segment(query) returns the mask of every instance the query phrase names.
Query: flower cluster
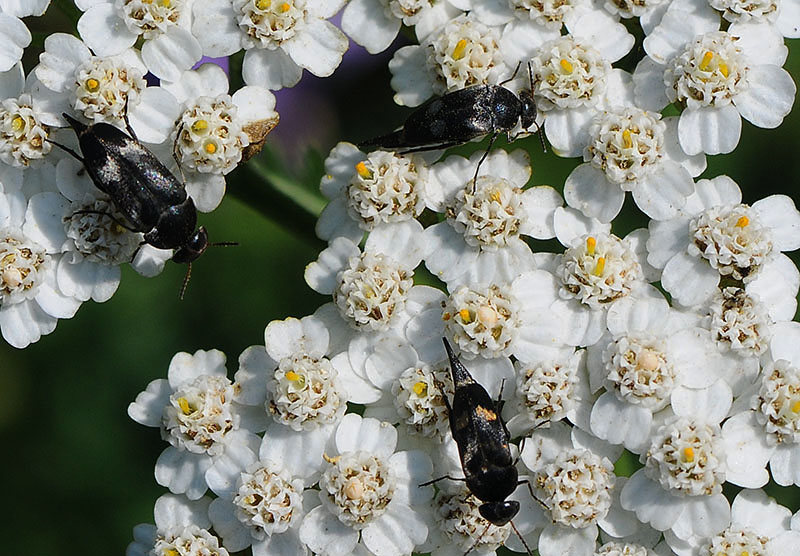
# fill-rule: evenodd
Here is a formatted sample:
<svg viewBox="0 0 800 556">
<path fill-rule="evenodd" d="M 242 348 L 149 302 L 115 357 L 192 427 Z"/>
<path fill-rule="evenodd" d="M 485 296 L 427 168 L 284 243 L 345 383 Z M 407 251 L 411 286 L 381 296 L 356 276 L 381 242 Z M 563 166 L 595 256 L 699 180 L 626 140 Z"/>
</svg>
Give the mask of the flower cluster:
<svg viewBox="0 0 800 556">
<path fill-rule="evenodd" d="M 795 322 L 800 273 L 785 253 L 800 249 L 800 213 L 786 194 L 748 200 L 728 175 L 704 176 L 707 156 L 735 150 L 745 120 L 760 128 L 777 128 L 792 108 L 797 87 L 787 71 L 785 38 L 800 38 L 800 12 L 787 0 L 544 1 L 508 0 L 76 0 L 78 37 L 60 32 L 47 37 L 38 65 L 26 74 L 19 59 L 32 38 L 21 18 L 44 13 L 49 1 L 0 2 L 0 269 L 0 333 L 15 348 L 35 342 L 90 298 L 101 303 L 115 294 L 124 262 L 147 276 L 159 273 L 168 258 L 190 263 L 189 242 L 164 244 L 130 216 L 131 205 L 161 208 L 161 201 L 124 200 L 102 187 L 121 170 L 81 152 L 71 127 L 112 124 L 143 143 L 183 180 L 169 192 L 188 195 L 192 213 L 214 211 L 225 194 L 226 178 L 278 122 L 272 90 L 297 85 L 304 70 L 323 78 L 338 68 L 350 38 L 374 54 L 390 47 L 402 26 L 412 30 L 417 42 L 397 49 L 389 62 L 396 104 L 423 109 L 418 137 L 399 149 L 368 152 L 342 141 L 329 153 L 320 187 L 327 202 L 315 230 L 327 246 L 305 270 L 306 283 L 331 300 L 309 316 L 269 322 L 262 344 L 245 349 L 231 377 L 219 350 L 175 354 L 165 379 L 153 380 L 127 409 L 132 420 L 158 429 L 167 445 L 155 465 L 156 482 L 170 491 L 155 502 L 154 523 L 135 526 L 130 555 L 319 555 L 493 554 L 502 546 L 543 556 L 761 554 L 790 556 L 800 540 L 800 517 L 766 496 L 762 486 L 800 487 L 800 323 Z M 488 523 L 465 482 L 448 415 L 455 390 L 441 338 L 449 340 L 476 381 L 498 400 L 520 480 L 511 496 L 520 508 L 509 524 Z M 512 140 L 540 129 L 556 155 L 577 160 L 562 186 L 536 185 L 527 151 L 495 149 L 441 158 L 421 150 L 467 142 L 474 134 L 436 141 L 451 122 L 436 116 L 447 94 L 477 85 L 535 99 L 538 117 L 527 129 L 480 128 L 490 134 L 506 130 Z M 203 56 L 227 56 L 242 52 L 242 88 L 232 92 L 221 67 L 197 64 Z M 628 192 L 646 224 L 623 235 L 613 226 Z M 493 100 L 478 96 L 450 113 L 487 121 Z M 624 450 L 639 460 L 629 477 L 614 472 Z M 726 484 L 742 488 L 733 501 L 724 496 Z M 637 44 L 645 55 L 630 63 Z M 341 11 L 341 30 L 329 20 Z"/>
<path fill-rule="evenodd" d="M 742 117 L 759 127 L 776 128 L 792 107 L 796 86 L 782 66 L 788 54 L 782 38 L 800 35 L 797 15 L 775 3 L 751 4 L 681 0 L 663 3 L 540 3 L 517 0 L 352 0 L 343 11 L 342 29 L 372 54 L 388 48 L 402 24 L 413 28 L 419 43 L 396 50 L 389 64 L 397 103 L 412 107 L 470 85 L 502 85 L 516 94 L 531 87 L 546 138 L 559 157 L 582 157 L 561 188 L 531 184 L 532 168 L 525 150 L 495 150 L 441 159 L 418 152 L 363 151 L 348 142 L 339 143 L 327 157 L 321 189 L 328 201 L 315 230 L 328 245 L 304 273 L 309 287 L 332 298 L 311 316 L 268 324 L 264 346 L 247 348 L 229 388 L 229 409 L 214 412 L 216 438 L 196 432 L 181 450 L 171 432 L 176 403 L 205 384 L 205 399 L 217 399 L 218 387 L 196 353 L 192 375 L 178 385 L 171 365 L 169 386 L 151 387 L 130 407 L 133 418 L 160 428 L 170 444 L 155 468 L 159 483 L 192 501 L 213 490 L 207 520 L 193 524 L 204 535 L 213 530 L 229 552 L 251 547 L 254 554 L 399 555 L 413 552 L 493 554 L 501 544 L 519 552 L 535 546 L 539 554 L 787 554 L 800 538 L 799 519 L 759 490 L 771 478 L 780 485 L 800 485 L 794 458 L 800 449 L 800 328 L 794 319 L 800 274 L 785 253 L 800 248 L 800 214 L 789 196 L 775 195 L 746 204 L 736 182 L 724 175 L 700 179 L 708 155 L 733 151 L 739 141 Z M 519 447 L 516 527 L 491 525 L 478 512 L 479 501 L 461 482 L 445 479 L 421 488 L 427 477 L 463 477 L 449 425 L 447 400 L 454 394 L 441 337 L 450 339 L 477 382 L 506 399 L 502 415 Z M 334 54 L 310 61 L 297 53 L 298 38 L 288 28 L 316 29 L 313 41 L 337 46 L 339 35 L 323 22 L 338 2 L 231 2 L 218 1 L 196 8 L 194 27 L 210 30 L 200 40 L 222 54 L 246 47 L 244 80 L 273 88 L 294 82 L 297 65 L 323 75 L 339 60 Z M 628 191 L 649 224 L 620 237 L 611 228 Z M 617 67 L 636 42 L 621 19 L 639 19 L 645 55 L 631 73 Z M 640 467 L 628 478 L 615 476 L 614 465 L 624 449 L 638 456 Z M 188 401 L 182 415 L 205 419 L 204 405 Z M 210 16 L 224 13 L 237 24 L 209 29 Z M 745 488 L 732 504 L 722 493 L 726 482 Z M 445 124 L 429 109 L 430 139 Z M 554 239 L 562 247 L 546 251 L 537 241 Z M 363 416 L 346 410 L 347 403 L 363 405 Z M 416 278 L 423 266 L 434 280 Z M 199 438 L 214 443 L 194 450 Z M 494 108 L 467 104 L 465 111 Z M 271 22 L 268 34 L 255 22 Z"/>
</svg>

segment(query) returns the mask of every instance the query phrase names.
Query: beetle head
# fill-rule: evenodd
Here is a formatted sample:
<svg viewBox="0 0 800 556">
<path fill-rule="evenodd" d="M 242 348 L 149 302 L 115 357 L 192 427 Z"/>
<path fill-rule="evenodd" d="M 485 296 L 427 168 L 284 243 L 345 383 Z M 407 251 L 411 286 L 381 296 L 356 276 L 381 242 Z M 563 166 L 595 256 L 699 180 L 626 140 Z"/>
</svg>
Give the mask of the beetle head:
<svg viewBox="0 0 800 556">
<path fill-rule="evenodd" d="M 205 251 L 208 246 L 208 236 L 205 228 L 201 226 L 186 242 L 186 243 L 178 248 L 173 255 L 172 260 L 177 263 L 190 263 L 198 258 Z"/>
<path fill-rule="evenodd" d="M 491 523 L 497 526 L 505 525 L 508 522 L 519 512 L 520 506 L 519 502 L 515 500 L 507 500 L 503 501 L 487 502 L 478 507 L 479 512 L 482 517 Z"/>
</svg>

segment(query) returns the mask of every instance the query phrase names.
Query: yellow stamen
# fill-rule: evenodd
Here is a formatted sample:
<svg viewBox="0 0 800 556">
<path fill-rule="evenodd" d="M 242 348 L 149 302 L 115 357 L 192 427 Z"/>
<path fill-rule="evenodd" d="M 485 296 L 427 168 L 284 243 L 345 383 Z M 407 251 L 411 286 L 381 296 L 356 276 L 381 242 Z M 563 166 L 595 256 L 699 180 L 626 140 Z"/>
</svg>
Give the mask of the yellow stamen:
<svg viewBox="0 0 800 556">
<path fill-rule="evenodd" d="M 164 556 L 180 556 L 180 554 L 178 550 L 173 548 L 169 548 L 164 552 Z"/>
<path fill-rule="evenodd" d="M 459 316 L 461 317 L 462 321 L 464 324 L 468 324 L 472 322 L 473 320 L 472 318 L 469 310 L 465 308 L 466 309 L 461 309 L 459 312 Z"/>
<path fill-rule="evenodd" d="M 290 3 L 286 2 L 285 2 L 279 6 L 281 7 L 279 8 L 282 13 L 284 13 L 288 12 L 291 8 L 291 7 Z"/>
<path fill-rule="evenodd" d="M 623 143 L 625 148 L 632 148 L 633 144 L 631 131 L 629 129 L 625 129 L 622 134 Z"/>
<path fill-rule="evenodd" d="M 373 174 L 367 167 L 363 161 L 356 163 L 355 168 L 358 174 L 364 179 L 372 179 Z"/>
<path fill-rule="evenodd" d="M 561 59 L 560 61 L 560 65 L 563 70 L 567 73 L 572 73 L 574 69 L 574 68 L 573 64 L 566 59 Z"/>
<path fill-rule="evenodd" d="M 414 393 L 421 398 L 427 394 L 427 385 L 424 381 L 419 381 L 414 384 L 413 389 Z"/>
<path fill-rule="evenodd" d="M 704 55 L 698 68 L 703 71 L 707 71 L 708 70 L 713 59 L 713 54 L 711 51 L 707 51 Z"/>
<path fill-rule="evenodd" d="M 171 0 L 161 0 L 161 3 L 160 1 L 161 6 L 167 8 L 171 7 Z"/>
<path fill-rule="evenodd" d="M 683 451 L 683 456 L 684 462 L 690 463 L 694 462 L 695 455 L 692 447 L 686 447 Z"/>
<path fill-rule="evenodd" d="M 293 371 L 289 371 L 285 373 L 285 377 L 290 381 L 297 381 L 301 379 L 300 375 Z"/>
<path fill-rule="evenodd" d="M 738 222 L 734 225 L 737 227 L 743 228 L 749 225 L 749 218 L 746 216 L 742 216 L 736 221 Z"/>
<path fill-rule="evenodd" d="M 192 123 L 191 128 L 194 133 L 200 133 L 205 132 L 208 128 L 208 121 L 201 119 Z"/>
<path fill-rule="evenodd" d="M 719 71 L 723 74 L 723 76 L 727 78 L 729 75 L 729 70 L 727 64 L 723 62 L 720 62 L 718 67 Z"/>
<path fill-rule="evenodd" d="M 466 39 L 460 39 L 453 50 L 452 57 L 455 60 L 460 60 L 465 56 L 466 52 L 466 48 L 468 43 Z"/>
<path fill-rule="evenodd" d="M 12 130 L 16 132 L 21 130 L 23 129 L 25 124 L 24 120 L 21 116 L 17 115 L 12 120 Z"/>
<path fill-rule="evenodd" d="M 798 400 L 794 402 L 791 407 L 792 412 L 796 414 L 799 413 L 800 413 L 800 400 Z"/>
<path fill-rule="evenodd" d="M 194 411 L 189 402 L 185 397 L 180 397 L 177 401 L 180 408 L 184 415 L 189 415 Z"/>
<path fill-rule="evenodd" d="M 255 0 L 255 5 L 256 9 L 263 10 L 264 10 L 268 9 L 271 5 L 271 0 Z"/>
<path fill-rule="evenodd" d="M 98 90 L 99 86 L 99 81 L 94 78 L 90 78 L 86 80 L 86 87 L 87 91 L 92 92 L 94 92 Z"/>
<path fill-rule="evenodd" d="M 214 154 L 217 152 L 218 148 L 216 144 L 212 142 L 208 141 L 204 146 L 204 149 L 207 154 Z"/>
<path fill-rule="evenodd" d="M 327 455 L 328 454 L 323 453 L 322 456 L 325 461 L 331 464 L 335 464 L 339 460 L 341 456 L 336 456 L 332 457 Z"/>
<path fill-rule="evenodd" d="M 500 191 L 496 190 L 490 194 L 490 199 L 495 202 L 500 202 L 501 200 L 501 195 Z"/>
<path fill-rule="evenodd" d="M 594 255 L 596 246 L 596 238 L 595 238 L 591 236 L 587 238 L 586 242 L 586 246 L 587 254 L 590 255 Z"/>
<path fill-rule="evenodd" d="M 606 261 L 604 257 L 600 257 L 597 259 L 597 263 L 595 269 L 593 273 L 596 276 L 600 276 L 603 274 L 605 263 Z"/>
</svg>

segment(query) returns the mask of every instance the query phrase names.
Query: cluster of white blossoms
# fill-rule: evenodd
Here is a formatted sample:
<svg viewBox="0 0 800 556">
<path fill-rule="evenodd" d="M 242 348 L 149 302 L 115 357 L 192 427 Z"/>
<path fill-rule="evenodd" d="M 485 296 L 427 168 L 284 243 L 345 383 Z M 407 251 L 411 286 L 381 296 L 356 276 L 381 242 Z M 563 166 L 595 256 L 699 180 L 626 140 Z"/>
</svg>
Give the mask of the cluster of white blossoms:
<svg viewBox="0 0 800 556">
<path fill-rule="evenodd" d="M 721 554 L 791 556 L 800 542 L 800 519 L 761 490 L 770 480 L 783 487 L 800 488 L 800 323 L 795 322 L 800 273 L 784 252 L 800 249 L 800 213 L 786 194 L 744 201 L 738 184 L 724 174 L 701 179 L 708 155 L 733 152 L 739 141 L 743 118 L 757 127 L 776 128 L 792 108 L 797 87 L 783 65 L 789 53 L 783 39 L 800 37 L 800 10 L 792 0 L 535 1 L 531 0 L 96 0 L 79 0 L 78 35 L 49 35 L 38 65 L 25 74 L 19 59 L 32 38 L 20 17 L 42 14 L 50 2 L 0 0 L 0 320 L 1 335 L 13 346 L 24 347 L 73 315 L 84 300 L 106 301 L 115 293 L 124 262 L 145 275 L 156 275 L 173 253 L 145 243 L 68 151 L 78 144 L 62 113 L 84 122 L 129 126 L 151 150 L 183 176 L 187 193 L 201 213 L 216 209 L 225 192 L 225 178 L 278 121 L 272 90 L 297 84 L 304 70 L 327 77 L 339 66 L 350 38 L 373 54 L 387 49 L 404 25 L 418 42 L 398 49 L 389 63 L 396 103 L 410 107 L 471 85 L 501 85 L 516 93 L 532 88 L 542 131 L 556 156 L 580 159 L 562 186 L 533 185 L 530 158 L 524 150 L 478 150 L 471 156 L 363 151 L 351 143 L 338 143 L 326 160 L 320 189 L 328 201 L 315 231 L 328 245 L 305 270 L 307 284 L 330 299 L 312 315 L 268 323 L 263 344 L 245 349 L 231 377 L 219 350 L 175 354 L 165 379 L 153 380 L 127 409 L 133 420 L 158 429 L 167 446 L 155 464 L 155 480 L 170 491 L 155 502 L 154 524 L 137 525 L 127 553 L 132 556 L 225 555 L 247 550 L 255 556 L 456 555 L 535 550 L 541 556 L 613 554 L 700 556 Z M 521 505 L 511 524 L 490 525 L 466 485 L 448 419 L 448 401 L 455 392 L 441 338 L 448 338 L 476 381 L 502 403 L 520 481 L 511 497 Z M 226 73 L 213 64 L 194 68 L 202 56 L 228 56 L 242 51 L 244 87 L 230 94 Z M 647 224 L 620 237 L 613 226 L 628 191 Z M 630 477 L 616 476 L 615 464 L 626 450 L 640 463 Z M 632 65 L 629 56 L 638 42 L 645 56 Z M 743 489 L 732 501 L 722 491 L 727 484 Z M 328 20 L 341 11 L 341 30 Z"/>
</svg>

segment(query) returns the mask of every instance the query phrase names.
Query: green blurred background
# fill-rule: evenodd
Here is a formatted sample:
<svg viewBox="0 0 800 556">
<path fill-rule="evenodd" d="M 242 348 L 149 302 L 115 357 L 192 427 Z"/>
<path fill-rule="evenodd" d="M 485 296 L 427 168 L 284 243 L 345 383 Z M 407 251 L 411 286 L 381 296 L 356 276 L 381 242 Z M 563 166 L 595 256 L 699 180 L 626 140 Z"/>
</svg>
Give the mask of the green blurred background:
<svg viewBox="0 0 800 556">
<path fill-rule="evenodd" d="M 175 352 L 217 348 L 227 353 L 230 376 L 236 371 L 238 354 L 252 344 L 263 344 L 263 329 L 270 320 L 309 314 L 327 300 L 306 287 L 303 278 L 304 266 L 315 259 L 322 244 L 314 240 L 306 219 L 303 233 L 297 231 L 298 221 L 279 216 L 291 214 L 252 169 L 239 169 L 228 177 L 228 196 L 217 211 L 200 217 L 214 241 L 237 240 L 240 246 L 211 250 L 197 262 L 184 301 L 177 298 L 185 267 L 169 263 L 161 276 L 146 280 L 125 267 L 121 286 L 109 303 L 85 303 L 73 319 L 60 321 L 55 332 L 22 351 L 0 344 L 0 444 L 4 449 L 2 483 L 6 508 L 4 552 L 37 555 L 81 554 L 85 556 L 123 553 L 135 524 L 152 521 L 153 502 L 165 491 L 153 479 L 154 462 L 165 446 L 157 429 L 146 428 L 127 418 L 127 406 L 150 381 L 164 377 Z M 338 140 L 358 141 L 395 128 L 409 112 L 393 104 L 385 55 L 370 57 L 353 44 L 351 51 L 333 77 L 321 80 L 306 74 L 299 88 L 277 94 L 281 123 L 268 139 L 273 169 L 279 160 L 289 177 L 315 189 L 322 174 L 321 161 Z M 746 203 L 780 191 L 798 200 L 800 117 L 797 107 L 778 130 L 762 130 L 745 123 L 740 145 L 733 154 L 710 158 L 705 178 L 727 173 L 742 187 Z M 578 160 L 563 160 L 543 151 L 535 136 L 512 145 L 529 149 L 533 162 L 533 183 L 560 186 Z M 620 235 L 645 223 L 629 199 L 613 230 Z M 800 489 L 780 489 L 771 485 L 767 490 L 795 512 L 800 508 Z M 792 52 L 786 67 L 797 81 L 800 71 L 800 43 L 789 41 Z M 42 22 L 28 21 L 32 29 L 63 28 L 50 12 Z M 39 57 L 33 46 L 24 66 L 29 70 Z M 473 144 L 459 152 L 481 148 Z"/>
</svg>

